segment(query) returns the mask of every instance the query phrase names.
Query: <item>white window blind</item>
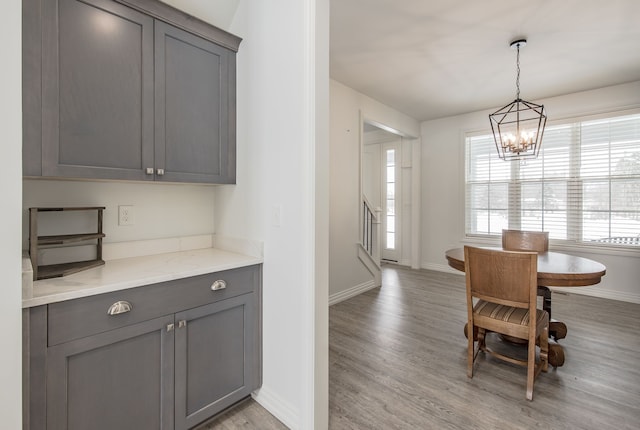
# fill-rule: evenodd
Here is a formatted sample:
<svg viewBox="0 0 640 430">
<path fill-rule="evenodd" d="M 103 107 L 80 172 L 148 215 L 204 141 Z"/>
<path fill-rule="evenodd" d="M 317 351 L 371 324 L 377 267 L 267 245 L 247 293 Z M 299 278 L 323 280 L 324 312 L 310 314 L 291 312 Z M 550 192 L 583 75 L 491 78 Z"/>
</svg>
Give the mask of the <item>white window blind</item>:
<svg viewBox="0 0 640 430">
<path fill-rule="evenodd" d="M 548 231 L 552 239 L 569 241 L 634 246 L 640 246 L 640 113 L 602 119 L 574 122 L 546 127 L 539 158 L 521 163 L 517 161 L 506 162 L 498 158 L 492 135 L 470 136 L 466 137 L 466 234 L 471 235 L 500 235 L 503 228 L 542 231 Z"/>
</svg>

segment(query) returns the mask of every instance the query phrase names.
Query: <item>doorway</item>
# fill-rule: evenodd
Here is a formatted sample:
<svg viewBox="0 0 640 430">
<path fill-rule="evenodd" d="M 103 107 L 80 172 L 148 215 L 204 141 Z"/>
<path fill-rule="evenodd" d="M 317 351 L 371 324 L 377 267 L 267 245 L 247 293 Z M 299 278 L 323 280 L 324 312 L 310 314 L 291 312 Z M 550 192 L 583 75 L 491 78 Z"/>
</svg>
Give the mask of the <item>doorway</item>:
<svg viewBox="0 0 640 430">
<path fill-rule="evenodd" d="M 364 121 L 363 128 L 362 170 L 362 189 L 363 199 L 377 212 L 380 225 L 380 232 L 378 244 L 380 260 L 403 264 L 403 239 L 402 232 L 404 228 L 410 229 L 410 225 L 406 225 L 409 218 L 405 217 L 402 200 L 403 190 L 402 178 L 404 173 L 410 174 L 410 164 L 408 173 L 403 171 L 402 158 L 403 138 L 399 135 L 380 128 L 373 124 Z M 404 254 L 405 259 L 410 257 L 410 250 Z"/>
</svg>

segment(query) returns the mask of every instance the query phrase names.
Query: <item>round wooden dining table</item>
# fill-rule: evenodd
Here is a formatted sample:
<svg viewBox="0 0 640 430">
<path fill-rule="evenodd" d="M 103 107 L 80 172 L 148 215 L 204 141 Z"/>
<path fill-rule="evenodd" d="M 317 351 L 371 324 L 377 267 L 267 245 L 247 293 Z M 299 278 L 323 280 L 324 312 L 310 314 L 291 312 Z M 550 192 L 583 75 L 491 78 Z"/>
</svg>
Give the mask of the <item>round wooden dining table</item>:
<svg viewBox="0 0 640 430">
<path fill-rule="evenodd" d="M 573 287 L 588 286 L 598 284 L 606 272 L 606 267 L 601 263 L 585 258 L 558 252 L 547 251 L 538 253 L 537 270 L 537 281 L 539 287 Z M 465 268 L 464 257 L 464 248 L 456 248 L 445 251 L 445 256 L 450 266 L 455 269 L 464 272 Z M 550 342 L 549 363 L 556 368 L 564 363 L 564 352 L 559 344 Z M 566 335 L 566 326 L 563 322 L 554 320 L 549 324 L 552 332 L 554 323 L 557 331 L 561 326 Z M 503 249 L 499 247 L 482 247 L 490 249 Z M 550 314 L 550 301 L 548 310 Z"/>
<path fill-rule="evenodd" d="M 606 267 L 601 263 L 585 258 L 558 252 L 547 251 L 538 253 L 538 286 L 558 286 L 567 287 L 588 286 L 598 284 L 606 272 Z M 456 248 L 446 251 L 445 256 L 450 266 L 455 269 L 464 272 L 464 248 Z M 490 249 L 502 249 L 498 247 L 483 247 Z"/>
</svg>

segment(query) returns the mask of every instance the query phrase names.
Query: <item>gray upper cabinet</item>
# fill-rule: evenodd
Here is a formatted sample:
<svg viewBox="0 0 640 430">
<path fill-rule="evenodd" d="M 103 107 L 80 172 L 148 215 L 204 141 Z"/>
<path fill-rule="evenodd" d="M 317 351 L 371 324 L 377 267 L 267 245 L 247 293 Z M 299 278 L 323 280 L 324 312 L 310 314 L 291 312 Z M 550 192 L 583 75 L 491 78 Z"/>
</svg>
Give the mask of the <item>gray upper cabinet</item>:
<svg viewBox="0 0 640 430">
<path fill-rule="evenodd" d="M 230 76 L 235 76 L 235 61 L 231 51 L 211 42 L 157 20 L 155 27 L 155 104 L 156 126 L 155 131 L 156 167 L 165 171 L 159 178 L 168 181 L 225 183 L 235 182 L 235 150 L 229 143 L 234 137 L 235 128 L 234 105 L 231 95 Z"/>
<path fill-rule="evenodd" d="M 152 0 L 24 0 L 23 87 L 24 122 L 23 151 L 23 173 L 30 176 L 212 183 L 235 183 L 235 57 L 240 39 L 183 13 L 163 3 Z"/>
<path fill-rule="evenodd" d="M 58 0 L 58 9 L 53 1 L 45 2 L 43 26 L 43 93 L 42 176 L 130 179 L 145 179 L 145 166 L 153 167 L 153 62 L 149 54 L 153 48 L 153 19 L 134 10 L 109 1 L 94 1 L 87 3 L 76 0 Z"/>
</svg>

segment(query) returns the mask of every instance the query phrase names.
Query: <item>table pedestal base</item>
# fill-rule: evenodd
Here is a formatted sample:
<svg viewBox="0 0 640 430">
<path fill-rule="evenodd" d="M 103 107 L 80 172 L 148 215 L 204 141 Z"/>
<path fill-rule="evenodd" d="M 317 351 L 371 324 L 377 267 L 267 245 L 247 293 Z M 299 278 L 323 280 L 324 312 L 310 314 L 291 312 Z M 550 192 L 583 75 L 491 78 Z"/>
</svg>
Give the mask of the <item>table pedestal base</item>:
<svg viewBox="0 0 640 430">
<path fill-rule="evenodd" d="M 564 351 L 562 346 L 557 343 L 553 340 L 549 339 L 548 363 L 552 366 L 556 368 L 562 366 L 565 361 L 565 356 Z"/>
<path fill-rule="evenodd" d="M 565 323 L 555 320 L 551 320 L 549 326 L 549 333 L 550 337 L 552 337 L 556 340 L 562 339 L 566 337 L 567 333 L 567 327 Z"/>
</svg>

